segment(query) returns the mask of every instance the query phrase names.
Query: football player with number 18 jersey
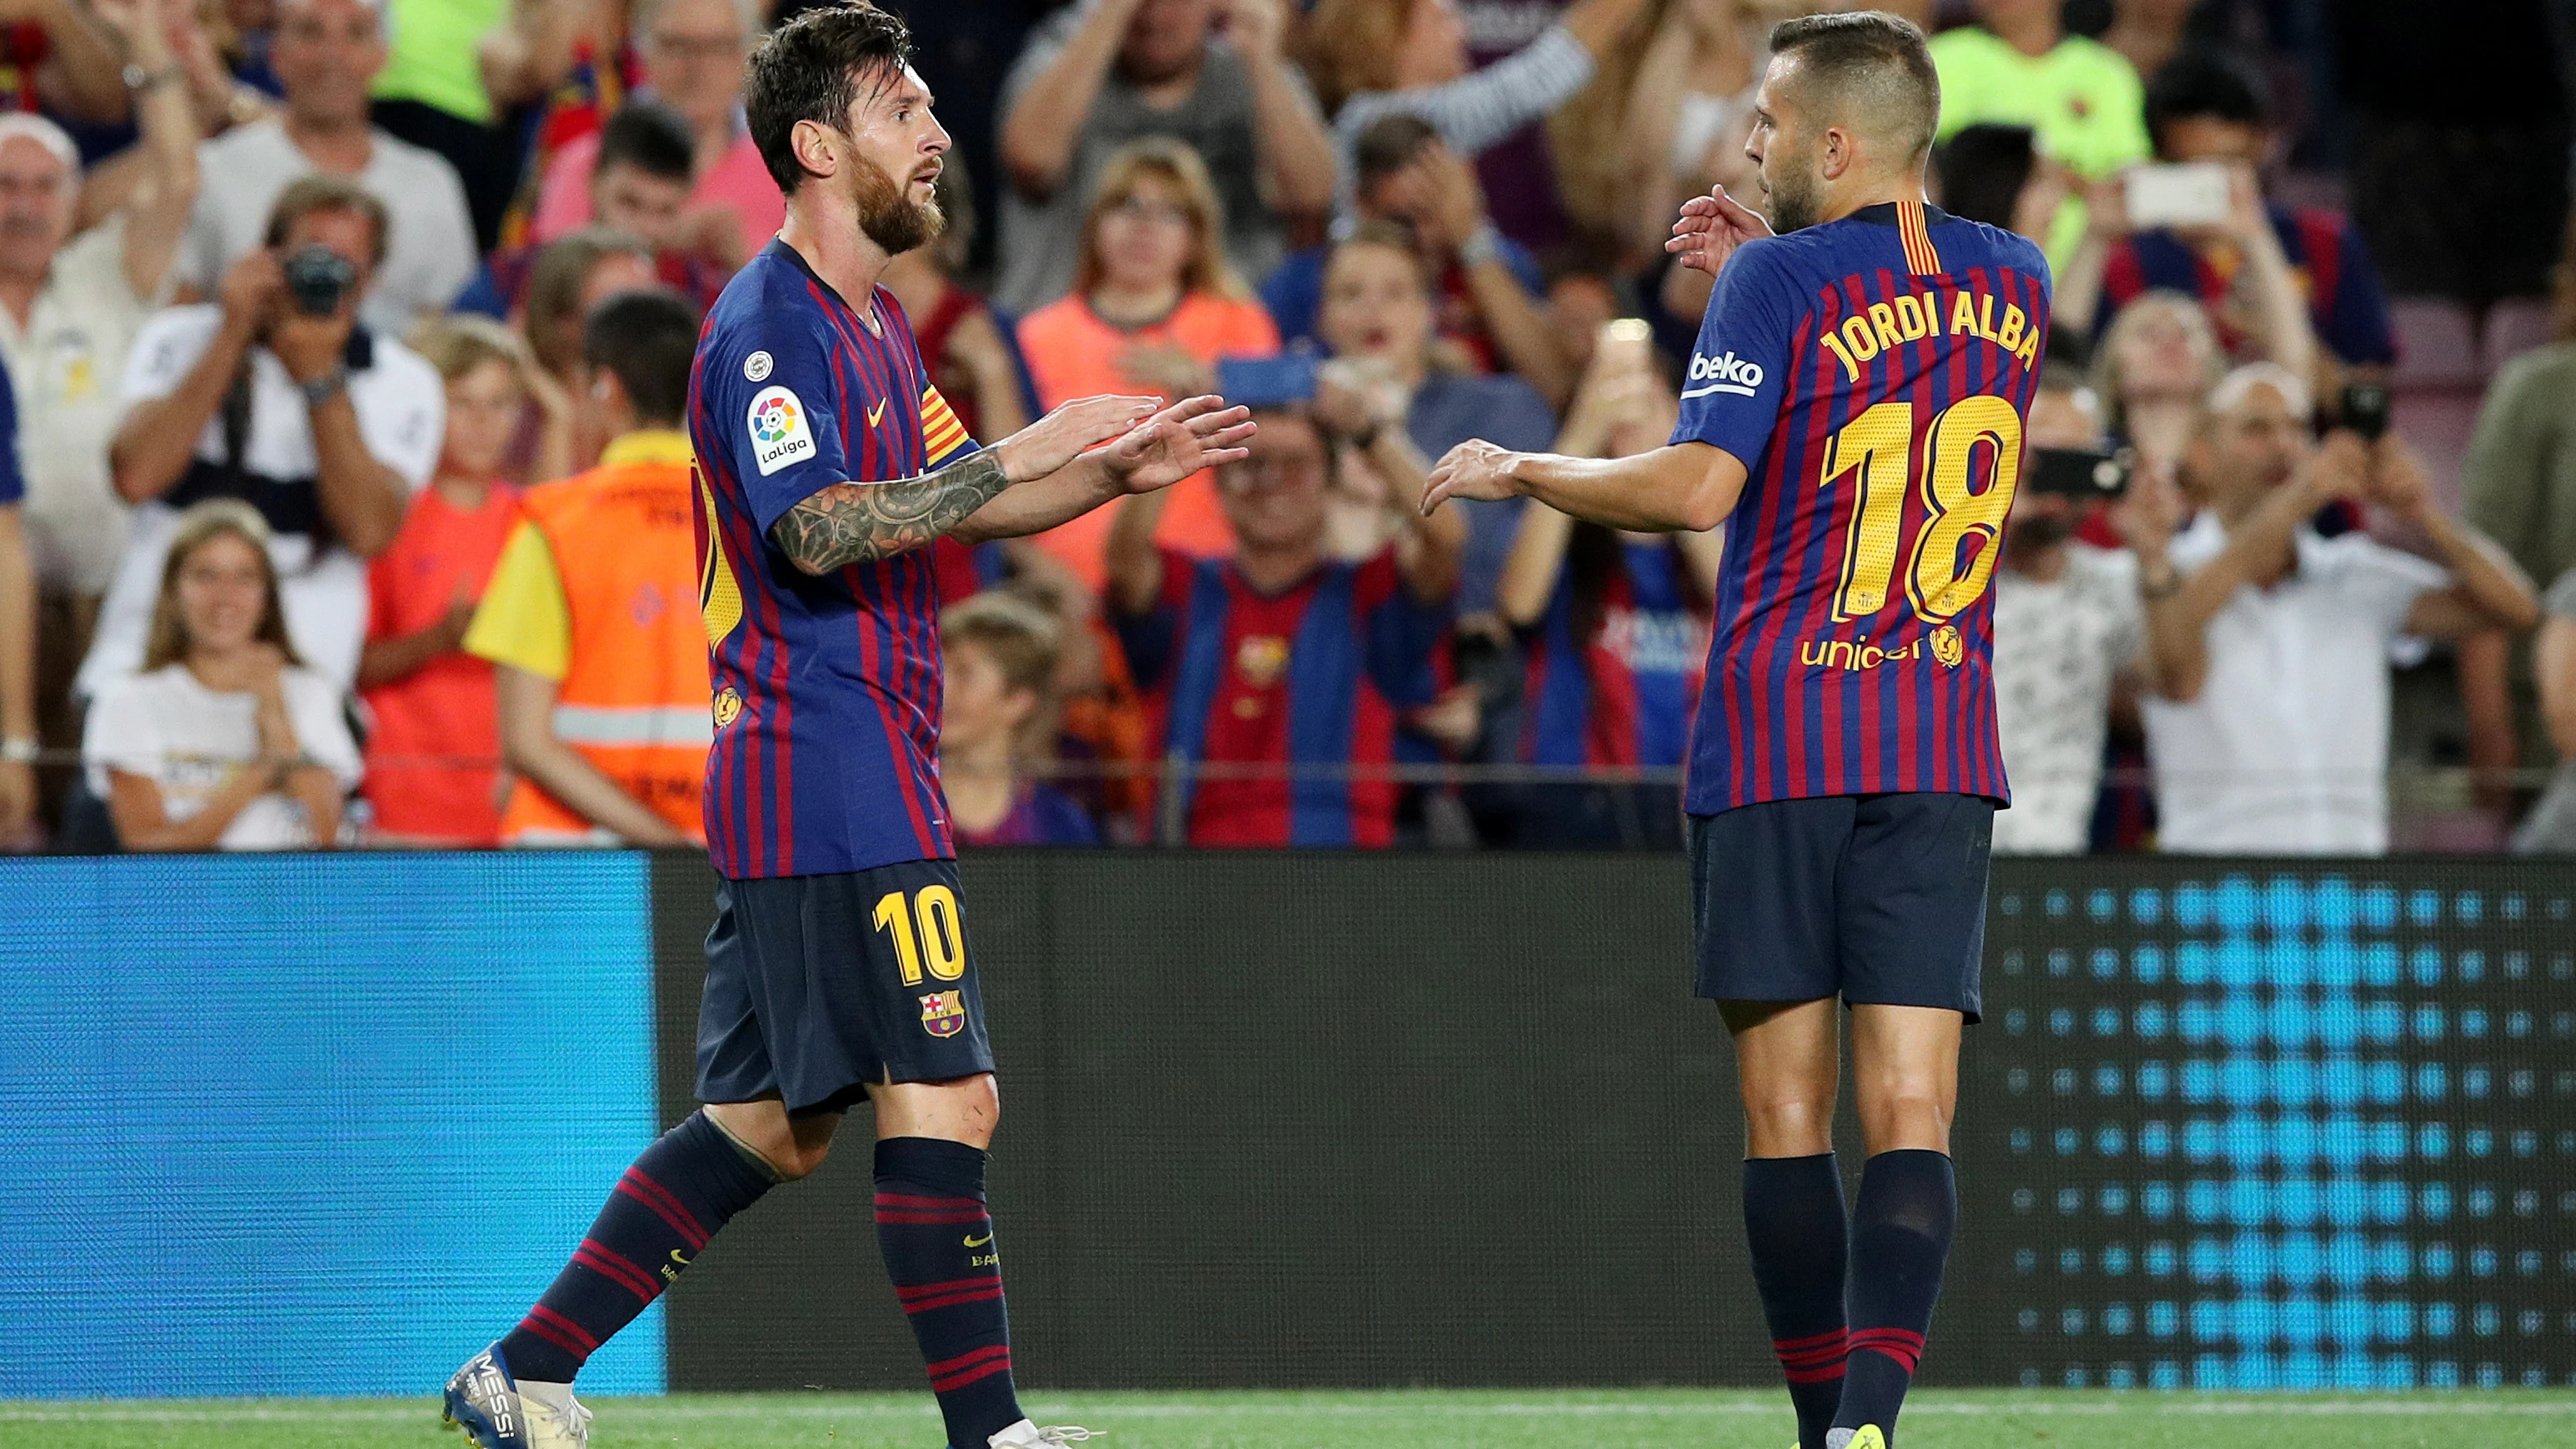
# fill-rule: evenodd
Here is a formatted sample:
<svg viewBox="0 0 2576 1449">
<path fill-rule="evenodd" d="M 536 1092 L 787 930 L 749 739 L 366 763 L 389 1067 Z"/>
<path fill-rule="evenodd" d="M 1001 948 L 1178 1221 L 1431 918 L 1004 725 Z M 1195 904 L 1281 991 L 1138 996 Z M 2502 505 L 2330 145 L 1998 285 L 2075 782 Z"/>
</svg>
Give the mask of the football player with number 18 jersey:
<svg viewBox="0 0 2576 1449">
<path fill-rule="evenodd" d="M 1792 19 L 1775 28 L 1748 147 L 1767 193 L 1768 221 L 1719 192 L 1688 204 L 1669 249 L 1716 278 L 1668 447 L 1624 459 L 1578 460 L 1463 443 L 1436 467 L 1426 500 L 1523 496 L 1623 529 L 1727 529 L 1686 791 L 1700 995 L 1716 1000 L 1736 1044 L 1747 1125 L 1743 1207 L 1757 1284 L 1807 1449 L 1882 1449 L 1924 1346 L 1958 1209 L 1948 1146 L 1962 1026 L 1976 1019 L 1991 816 L 2006 800 L 1990 674 L 1992 582 L 2047 330 L 2050 277 L 2036 245 L 1924 204 L 1924 168 L 1938 119 L 1939 85 L 1920 30 L 1883 12 Z M 1839 1067 L 1836 998 L 1850 1006 L 1859 1116 L 1869 1155 L 1848 1214 L 1830 1137 Z"/>
</svg>

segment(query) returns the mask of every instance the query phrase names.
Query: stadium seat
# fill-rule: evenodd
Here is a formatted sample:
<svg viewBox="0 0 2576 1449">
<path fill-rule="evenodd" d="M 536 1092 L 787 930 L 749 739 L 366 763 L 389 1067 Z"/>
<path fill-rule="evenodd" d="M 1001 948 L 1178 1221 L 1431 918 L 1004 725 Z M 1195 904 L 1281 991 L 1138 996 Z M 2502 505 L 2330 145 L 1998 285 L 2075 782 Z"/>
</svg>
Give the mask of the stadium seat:
<svg viewBox="0 0 2576 1449">
<path fill-rule="evenodd" d="M 2432 298 L 2396 298 L 2389 304 L 2398 353 L 2391 384 L 2400 392 L 2424 389 L 2475 389 L 2484 376 L 2476 344 L 2474 320 L 2467 308 L 2451 301 Z"/>
<path fill-rule="evenodd" d="M 2552 306 L 2546 298 L 2508 298 L 2495 304 L 2487 314 L 2481 338 L 2481 360 L 2485 371 L 2491 375 L 2514 356 L 2551 341 Z"/>
</svg>

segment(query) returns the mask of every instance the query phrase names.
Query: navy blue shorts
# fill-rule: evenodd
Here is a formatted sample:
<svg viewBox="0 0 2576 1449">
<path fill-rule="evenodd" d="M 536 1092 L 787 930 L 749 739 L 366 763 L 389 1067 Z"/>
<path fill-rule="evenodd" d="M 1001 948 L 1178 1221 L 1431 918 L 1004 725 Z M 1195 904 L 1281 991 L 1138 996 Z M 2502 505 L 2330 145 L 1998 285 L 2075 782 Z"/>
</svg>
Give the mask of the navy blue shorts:
<svg viewBox="0 0 2576 1449">
<path fill-rule="evenodd" d="M 939 1082 L 993 1070 L 979 987 L 963 923 L 954 860 L 922 860 L 853 873 L 719 881 L 698 1036 L 696 1095 L 707 1103 L 732 1103 L 778 1096 L 791 1114 L 844 1109 L 864 1096 L 868 1083 Z"/>
<path fill-rule="evenodd" d="M 1955 794 L 1890 793 L 1768 801 L 1688 820 L 1697 961 L 1696 995 L 1707 999 L 1793 1002 L 1840 996 L 1848 1003 L 1923 1006 L 1961 1011 L 1970 1024 L 1980 1019 L 1980 966 L 1994 803 L 1981 797 Z"/>
</svg>

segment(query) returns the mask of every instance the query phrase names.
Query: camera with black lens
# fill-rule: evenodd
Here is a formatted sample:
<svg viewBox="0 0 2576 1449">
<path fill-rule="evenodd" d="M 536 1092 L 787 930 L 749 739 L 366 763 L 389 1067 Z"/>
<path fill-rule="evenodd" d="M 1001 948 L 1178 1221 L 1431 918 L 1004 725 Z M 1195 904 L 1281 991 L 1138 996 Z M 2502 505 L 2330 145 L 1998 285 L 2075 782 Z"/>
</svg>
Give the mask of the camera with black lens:
<svg viewBox="0 0 2576 1449">
<path fill-rule="evenodd" d="M 338 253 L 318 243 L 308 243 L 285 255 L 281 264 L 285 285 L 299 311 L 310 316 L 330 316 L 337 311 L 357 279 L 356 267 Z"/>
</svg>

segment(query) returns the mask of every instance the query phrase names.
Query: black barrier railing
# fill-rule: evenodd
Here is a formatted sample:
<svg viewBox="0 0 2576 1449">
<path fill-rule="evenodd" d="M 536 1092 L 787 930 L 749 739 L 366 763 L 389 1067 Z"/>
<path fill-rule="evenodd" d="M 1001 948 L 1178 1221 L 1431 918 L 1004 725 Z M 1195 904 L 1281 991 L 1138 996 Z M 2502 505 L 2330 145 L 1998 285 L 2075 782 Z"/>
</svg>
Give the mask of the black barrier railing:
<svg viewBox="0 0 2576 1449">
<path fill-rule="evenodd" d="M 982 970 L 1006 1106 L 991 1173 L 1023 1376 L 1053 1386 L 1768 1383 L 1774 1372 L 1739 1243 L 1732 1061 L 1713 1008 L 1690 999 L 1686 878 L 1673 857 L 992 852 L 965 860 L 966 921 Z M 2576 865 L 2509 861 L 2250 862 L 2137 860 L 1996 863 L 1983 1025 L 1970 1034 L 1956 1140 L 1964 1211 L 1926 1381 L 2259 1388 L 2570 1382 L 2576 1342 Z M 864 1133 L 819 1174 L 740 1220 L 671 1294 L 670 1379 L 673 1388 L 914 1387 L 919 1370 L 868 1231 Z M 702 861 L 665 855 L 654 868 L 665 1118 L 685 1114 L 711 880 Z"/>
</svg>

